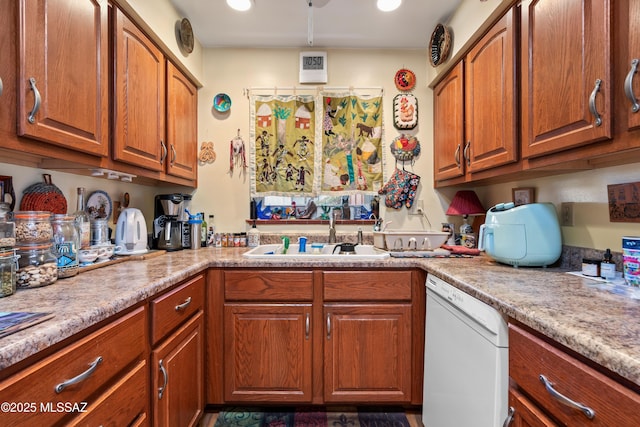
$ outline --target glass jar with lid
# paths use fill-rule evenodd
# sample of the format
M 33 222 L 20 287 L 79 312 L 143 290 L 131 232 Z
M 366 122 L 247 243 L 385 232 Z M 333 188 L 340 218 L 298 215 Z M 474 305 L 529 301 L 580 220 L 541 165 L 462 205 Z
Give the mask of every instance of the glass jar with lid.
M 17 288 L 34 288 L 49 285 L 55 282 L 58 278 L 57 271 L 57 258 L 52 249 L 52 243 L 40 244 L 17 246 L 17 255 L 21 257 L 18 260 L 18 269 L 16 272 L 16 282 Z
M 9 203 L 4 202 L 0 202 L 0 250 L 3 248 L 10 248 L 15 246 L 15 226 L 14 222 L 9 219 L 10 206 Z
M 57 274 L 58 278 L 64 278 L 73 276 L 77 274 L 79 269 L 79 263 L 77 255 L 80 244 L 80 235 L 77 228 L 74 216 L 62 214 L 56 214 L 51 217 L 51 222 L 53 233 L 53 251 L 57 259 Z
M 12 295 L 16 290 L 16 279 L 17 255 L 15 255 L 15 251 L 4 251 L 0 250 L 0 298 Z
M 16 211 L 13 215 L 13 219 L 15 223 L 15 229 L 16 245 L 19 246 L 26 244 L 40 244 L 51 243 L 53 234 L 50 218 L 50 212 L 44 211 Z

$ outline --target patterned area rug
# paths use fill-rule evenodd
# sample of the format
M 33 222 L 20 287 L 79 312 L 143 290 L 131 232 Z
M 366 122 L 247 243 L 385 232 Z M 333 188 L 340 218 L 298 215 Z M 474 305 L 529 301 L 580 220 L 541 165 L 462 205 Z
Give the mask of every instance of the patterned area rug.
M 393 412 L 385 412 L 377 410 L 349 408 L 345 411 L 334 410 L 328 411 L 319 411 L 313 408 L 309 409 L 299 408 L 292 409 L 284 408 L 277 408 L 269 410 L 262 408 L 231 408 L 220 412 L 214 427 L 411 427 L 404 412 L 400 410 Z

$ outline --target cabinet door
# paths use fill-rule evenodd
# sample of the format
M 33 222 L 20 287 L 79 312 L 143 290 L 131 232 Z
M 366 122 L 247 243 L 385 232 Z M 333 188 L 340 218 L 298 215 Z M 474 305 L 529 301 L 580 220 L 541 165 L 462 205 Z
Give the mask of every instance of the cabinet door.
M 152 352 L 153 381 L 152 396 L 154 418 L 153 425 L 164 426 L 196 426 L 204 410 L 204 366 L 203 343 L 203 315 L 201 310 Z
M 116 8 L 114 8 L 115 34 L 115 74 L 113 156 L 116 160 L 136 165 L 154 171 L 164 171 L 164 162 L 168 154 L 165 139 L 165 59 L 161 51 L 153 43 L 132 21 Z
M 620 56 L 616 58 L 617 73 L 616 92 L 620 99 L 616 101 L 616 108 L 621 121 L 621 133 L 640 128 L 640 3 L 636 0 L 621 0 L 615 4 L 616 11 L 615 18 L 621 21 L 616 26 L 617 37 L 615 41 L 616 52 Z
M 611 137 L 611 105 L 610 0 L 529 0 L 522 3 L 521 55 L 522 67 L 521 91 L 522 133 L 523 158 L 534 157 L 584 145 Z
M 326 322 L 324 353 L 324 402 L 383 402 L 408 403 L 411 399 L 411 304 L 326 304 L 324 314 Z
M 519 142 L 517 128 L 516 49 L 515 36 L 518 25 L 518 8 L 512 8 L 490 30 L 466 56 L 465 83 L 465 103 L 466 145 L 464 151 L 464 156 L 468 172 L 476 172 L 517 161 Z
M 461 60 L 434 89 L 434 167 L 435 181 L 450 179 L 464 175 L 464 167 L 462 160 L 464 145 L 464 83 L 463 78 L 464 64 Z
M 83 152 L 103 156 L 108 155 L 108 41 L 108 0 L 19 0 L 19 26 L 18 117 L 18 134 L 30 137 Z
M 167 61 L 167 145 L 169 152 L 166 172 L 171 175 L 193 180 L 197 179 L 197 89 L 193 83 L 171 63 Z
M 512 419 L 509 423 L 505 423 L 505 427 L 555 427 L 559 425 L 554 422 L 548 417 L 532 402 L 515 389 L 511 388 L 509 391 L 509 405 Z
M 312 395 L 312 373 L 311 304 L 226 304 L 224 310 L 225 337 L 224 342 L 225 401 L 230 402 L 268 401 L 287 402 L 310 402 Z

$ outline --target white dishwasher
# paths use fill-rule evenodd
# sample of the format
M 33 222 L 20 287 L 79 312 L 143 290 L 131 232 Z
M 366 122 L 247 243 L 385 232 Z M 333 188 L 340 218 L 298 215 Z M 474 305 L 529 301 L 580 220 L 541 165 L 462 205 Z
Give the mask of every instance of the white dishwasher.
M 496 310 L 429 273 L 426 284 L 426 321 L 423 406 L 422 420 L 425 427 L 500 427 L 507 416 L 508 398 L 508 331 L 506 322 Z

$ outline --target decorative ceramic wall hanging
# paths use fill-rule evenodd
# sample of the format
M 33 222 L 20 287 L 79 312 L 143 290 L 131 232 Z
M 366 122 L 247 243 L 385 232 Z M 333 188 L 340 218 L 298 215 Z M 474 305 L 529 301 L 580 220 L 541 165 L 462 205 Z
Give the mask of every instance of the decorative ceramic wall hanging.
M 411 94 L 399 94 L 394 97 L 393 103 L 394 111 L 394 125 L 397 129 L 406 130 L 416 128 L 418 121 L 418 111 L 417 98 Z
M 394 157 L 398 160 L 404 162 L 412 160 L 419 155 L 421 149 L 419 142 L 415 136 L 409 135 L 401 134 L 393 140 L 390 146 L 391 151 Z
M 216 159 L 216 154 L 214 148 L 214 142 L 203 142 L 201 146 L 200 152 L 198 156 L 198 160 L 202 163 L 213 163 Z
M 416 77 L 413 71 L 406 69 L 401 69 L 396 72 L 394 79 L 395 84 L 398 90 L 403 91 L 408 91 L 412 90 L 415 86 L 416 82 Z

